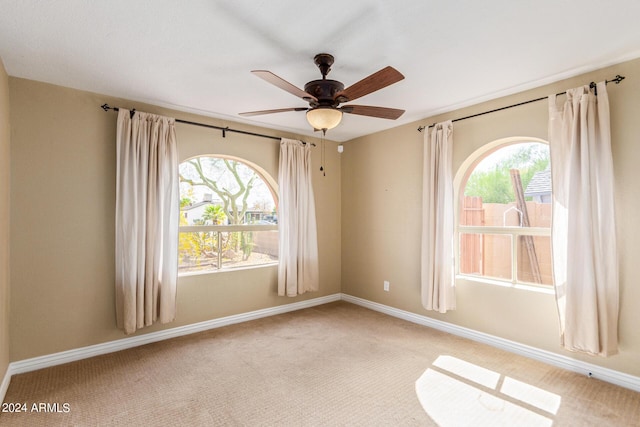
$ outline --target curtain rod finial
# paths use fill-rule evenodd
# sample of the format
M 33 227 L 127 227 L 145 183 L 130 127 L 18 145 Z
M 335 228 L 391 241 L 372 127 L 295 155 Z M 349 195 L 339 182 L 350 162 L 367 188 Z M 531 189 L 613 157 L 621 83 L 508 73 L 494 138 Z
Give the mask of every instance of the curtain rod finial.
M 107 111 L 111 109 L 111 107 L 106 103 L 102 105 L 101 104 L 101 108 L 105 111 Z
M 619 84 L 623 79 L 624 81 L 625 77 L 618 74 L 618 75 L 614 76 L 616 77 L 611 81 L 614 82 L 617 84 Z

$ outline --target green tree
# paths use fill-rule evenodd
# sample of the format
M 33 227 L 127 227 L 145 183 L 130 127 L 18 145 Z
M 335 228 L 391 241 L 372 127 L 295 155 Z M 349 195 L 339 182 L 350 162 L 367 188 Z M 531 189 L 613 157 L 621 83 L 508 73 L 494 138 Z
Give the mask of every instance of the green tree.
M 545 144 L 537 143 L 527 143 L 520 146 L 506 156 L 501 151 L 510 147 L 503 148 L 488 156 L 479 163 L 470 176 L 465 187 L 465 196 L 481 196 L 484 203 L 498 203 L 505 204 L 515 201 L 510 175 L 510 169 L 519 169 L 524 190 L 536 172 L 546 169 L 549 165 L 549 153 L 548 148 Z
M 204 213 L 202 214 L 202 218 L 205 222 L 205 225 L 209 221 L 211 225 L 216 225 L 223 224 L 227 217 L 223 209 L 220 205 L 208 205 L 205 209 Z
M 181 209 L 189 206 L 193 203 L 192 202 L 191 198 L 187 197 L 183 197 L 180 201 L 180 207 Z

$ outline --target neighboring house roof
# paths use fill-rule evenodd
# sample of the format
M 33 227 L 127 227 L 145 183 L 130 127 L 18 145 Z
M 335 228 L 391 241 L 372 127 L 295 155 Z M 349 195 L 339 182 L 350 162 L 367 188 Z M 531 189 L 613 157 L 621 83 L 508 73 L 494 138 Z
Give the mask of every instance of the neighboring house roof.
M 551 173 L 550 169 L 545 169 L 545 170 L 536 172 L 528 184 L 524 194 L 527 197 L 531 196 L 535 196 L 547 194 L 551 194 L 552 190 Z
M 180 211 L 181 210 L 184 211 L 188 211 L 199 207 L 205 205 L 213 204 L 214 205 L 220 205 L 223 203 L 222 202 L 218 200 L 214 200 L 212 201 L 203 201 L 192 204 L 187 206 L 181 207 Z

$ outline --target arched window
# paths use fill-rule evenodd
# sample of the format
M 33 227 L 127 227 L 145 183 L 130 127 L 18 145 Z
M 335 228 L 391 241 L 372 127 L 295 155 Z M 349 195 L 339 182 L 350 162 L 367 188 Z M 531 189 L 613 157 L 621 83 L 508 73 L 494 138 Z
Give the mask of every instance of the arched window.
M 552 285 L 551 247 L 551 199 L 552 193 L 549 150 L 547 144 L 540 140 L 509 139 L 493 143 L 473 154 L 465 163 L 458 174 L 462 174 L 458 202 L 457 249 L 457 274 L 462 277 L 507 283 L 514 285 L 521 284 L 547 286 Z
M 277 205 L 275 181 L 262 169 L 241 159 L 221 156 L 200 156 L 183 161 L 179 166 L 180 178 L 180 208 L 179 273 L 201 272 L 277 263 L 278 256 Z

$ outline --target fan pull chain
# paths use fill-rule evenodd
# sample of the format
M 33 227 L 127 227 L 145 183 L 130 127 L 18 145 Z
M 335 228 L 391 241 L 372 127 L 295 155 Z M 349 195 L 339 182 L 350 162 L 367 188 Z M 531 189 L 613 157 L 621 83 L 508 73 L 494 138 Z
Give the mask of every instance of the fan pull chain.
M 325 159 L 325 137 L 326 129 L 322 129 L 321 144 L 321 162 L 320 171 L 323 172 L 323 176 L 326 176 L 326 172 L 324 167 Z

